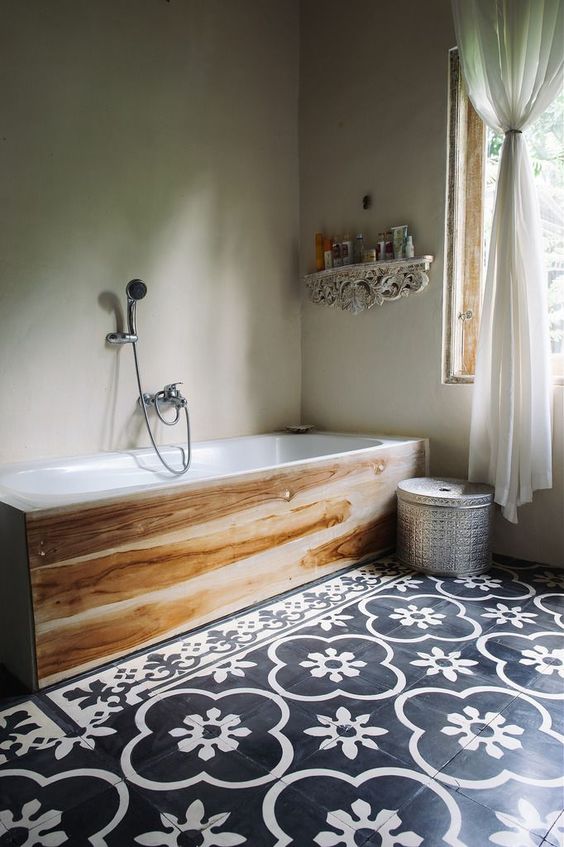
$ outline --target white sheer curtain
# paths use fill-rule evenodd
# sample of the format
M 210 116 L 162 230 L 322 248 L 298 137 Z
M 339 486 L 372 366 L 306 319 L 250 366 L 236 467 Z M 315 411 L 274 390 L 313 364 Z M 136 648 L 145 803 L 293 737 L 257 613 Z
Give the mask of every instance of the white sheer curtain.
M 488 126 L 504 133 L 487 269 L 472 409 L 469 479 L 494 484 L 495 497 L 508 521 L 517 522 L 517 506 L 532 500 L 533 490 L 551 487 L 551 387 L 546 280 L 544 271 L 538 203 L 532 170 L 522 130 L 538 118 L 562 88 L 564 60 L 564 3 L 559 0 L 451 0 L 463 75 L 474 107 Z

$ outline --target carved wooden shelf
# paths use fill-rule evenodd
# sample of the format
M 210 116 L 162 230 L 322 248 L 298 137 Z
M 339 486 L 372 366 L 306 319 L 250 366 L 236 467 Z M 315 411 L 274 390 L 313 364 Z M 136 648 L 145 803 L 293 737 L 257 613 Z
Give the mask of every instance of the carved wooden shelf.
M 306 275 L 304 280 L 308 288 L 310 300 L 314 303 L 335 306 L 355 314 L 369 309 L 376 305 L 381 305 L 386 301 L 393 301 L 421 291 L 429 284 L 428 272 L 434 256 L 426 255 L 420 257 L 350 265 Z

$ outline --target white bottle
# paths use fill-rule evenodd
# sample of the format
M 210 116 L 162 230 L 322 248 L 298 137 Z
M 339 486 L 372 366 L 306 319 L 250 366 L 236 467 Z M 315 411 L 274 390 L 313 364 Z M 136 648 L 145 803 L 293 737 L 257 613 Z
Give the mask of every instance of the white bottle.
M 413 239 L 411 235 L 408 235 L 406 244 L 405 251 L 406 258 L 414 258 L 414 250 Z

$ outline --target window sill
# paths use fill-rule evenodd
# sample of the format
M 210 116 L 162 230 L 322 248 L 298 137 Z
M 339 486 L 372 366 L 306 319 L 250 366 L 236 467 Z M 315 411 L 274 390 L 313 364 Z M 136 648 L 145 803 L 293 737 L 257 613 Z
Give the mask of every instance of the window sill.
M 472 385 L 474 382 L 474 375 L 452 375 L 447 377 L 442 380 L 442 384 L 447 385 L 458 385 L 465 384 Z M 557 373 L 553 374 L 552 382 L 554 386 L 564 386 L 564 375 Z
M 466 384 L 474 384 L 474 375 L 451 375 L 443 378 L 442 383 L 446 385 L 450 385 L 457 384 L 455 385 Z

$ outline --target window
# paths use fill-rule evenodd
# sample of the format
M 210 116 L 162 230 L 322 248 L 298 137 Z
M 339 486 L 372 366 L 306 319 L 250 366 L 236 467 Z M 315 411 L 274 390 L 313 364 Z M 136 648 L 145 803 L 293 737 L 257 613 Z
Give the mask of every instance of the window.
M 487 251 L 492 219 L 499 160 L 503 136 L 488 129 L 472 107 L 462 82 L 457 48 L 450 51 L 447 221 L 446 244 L 446 273 L 444 382 L 473 382 Z M 538 189 L 545 254 L 551 345 L 554 372 L 559 382 L 564 376 L 564 91 L 533 125 L 525 131 Z

